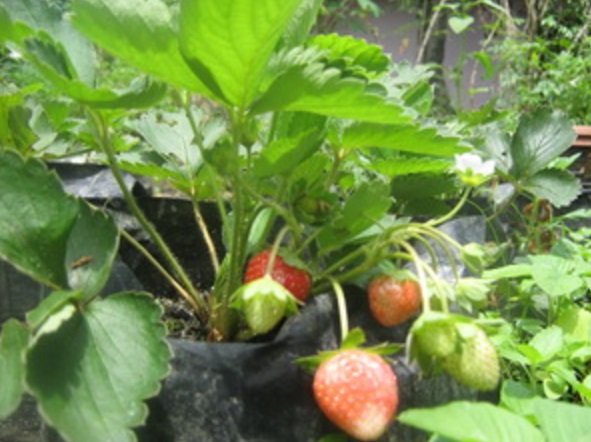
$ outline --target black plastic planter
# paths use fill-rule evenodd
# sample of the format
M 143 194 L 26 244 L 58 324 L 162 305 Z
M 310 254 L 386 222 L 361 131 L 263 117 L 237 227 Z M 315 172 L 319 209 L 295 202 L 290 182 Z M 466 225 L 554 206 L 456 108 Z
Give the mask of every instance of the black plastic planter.
M 317 407 L 312 396 L 312 377 L 294 363 L 297 358 L 314 354 L 320 350 L 333 349 L 338 346 L 338 330 L 336 304 L 331 294 L 316 296 L 301 312 L 286 322 L 275 339 L 267 343 L 235 343 L 213 344 L 171 340 L 175 354 L 172 374 L 166 380 L 159 396 L 150 401 L 151 413 L 146 426 L 138 430 L 141 442 L 237 441 L 260 442 L 317 442 L 323 435 L 339 431 L 327 421 Z M 475 394 L 444 375 L 424 379 L 414 366 L 409 365 L 402 354 L 393 357 L 392 364 L 399 381 L 401 409 L 432 406 L 458 399 L 475 398 Z M 363 293 L 353 290 L 348 290 L 351 326 L 363 326 L 369 341 L 375 343 L 384 341 L 403 342 L 406 334 L 405 326 L 387 329 L 369 322 Z M 426 436 L 418 431 L 396 423 L 379 441 L 425 442 Z

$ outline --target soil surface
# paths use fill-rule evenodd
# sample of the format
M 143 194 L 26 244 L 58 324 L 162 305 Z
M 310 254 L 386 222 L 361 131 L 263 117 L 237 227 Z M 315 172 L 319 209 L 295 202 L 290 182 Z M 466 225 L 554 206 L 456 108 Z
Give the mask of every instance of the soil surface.
M 175 299 L 167 298 L 158 299 L 164 310 L 163 320 L 167 328 L 168 333 L 168 337 L 173 338 L 184 339 L 194 341 L 202 341 L 207 338 L 205 329 L 194 313 L 190 305 L 182 298 Z

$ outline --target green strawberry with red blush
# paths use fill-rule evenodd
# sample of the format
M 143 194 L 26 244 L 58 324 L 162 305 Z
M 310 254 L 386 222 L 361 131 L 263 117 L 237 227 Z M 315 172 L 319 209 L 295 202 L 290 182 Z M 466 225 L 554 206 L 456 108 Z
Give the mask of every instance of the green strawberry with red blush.
M 309 273 L 303 269 L 287 263 L 282 257 L 276 254 L 269 275 L 272 279 L 280 284 L 284 287 L 297 299 L 302 302 L 305 302 L 310 292 L 312 283 Z M 248 283 L 255 280 L 263 277 L 267 272 L 271 255 L 271 249 L 267 249 L 252 257 L 248 263 L 244 275 L 244 283 Z

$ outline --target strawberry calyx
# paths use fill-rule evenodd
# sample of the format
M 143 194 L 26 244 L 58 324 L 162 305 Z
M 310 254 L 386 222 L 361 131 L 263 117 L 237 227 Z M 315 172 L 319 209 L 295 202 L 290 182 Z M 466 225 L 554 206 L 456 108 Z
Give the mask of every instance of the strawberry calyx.
M 277 282 L 269 275 L 264 275 L 263 277 L 256 279 L 241 286 L 230 298 L 230 306 L 241 311 L 244 317 L 246 323 L 253 334 L 262 334 L 271 330 L 285 317 L 297 312 L 300 301 L 293 296 L 292 293 L 281 284 Z
M 322 351 L 315 355 L 299 358 L 295 362 L 307 372 L 312 374 L 318 367 L 321 363 L 344 351 L 355 349 L 359 349 L 365 352 L 382 356 L 390 356 L 400 351 L 405 345 L 393 343 L 383 343 L 369 347 L 362 347 L 366 340 L 364 332 L 359 328 L 353 328 L 346 336 L 342 343 L 340 348 L 332 350 Z

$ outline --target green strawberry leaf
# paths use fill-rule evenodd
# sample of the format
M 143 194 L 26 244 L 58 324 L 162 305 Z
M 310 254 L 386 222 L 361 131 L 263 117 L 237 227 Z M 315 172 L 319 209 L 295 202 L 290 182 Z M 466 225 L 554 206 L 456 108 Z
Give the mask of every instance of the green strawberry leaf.
M 510 146 L 510 153 L 512 160 L 511 174 L 518 179 L 524 179 L 532 176 L 548 166 L 550 162 L 567 150 L 575 139 L 576 135 L 568 118 L 562 113 L 543 110 L 522 116 Z
M 35 160 L 25 160 L 12 152 L 6 151 L 0 154 L 0 234 L 0 256 L 39 281 L 52 286 L 64 288 L 68 285 L 67 273 L 64 265 L 69 234 L 75 223 L 80 210 L 80 203 L 76 199 L 66 196 L 56 176 L 48 171 L 42 163 Z
M 43 85 L 34 85 L 16 90 L 11 88 L 0 92 L 0 124 L 0 144 L 5 148 L 13 148 L 21 152 L 25 152 L 40 138 L 30 126 L 29 122 L 32 116 L 32 110 L 24 104 L 27 95 L 40 89 Z
M 166 91 L 164 85 L 145 79 L 139 79 L 131 83 L 127 89 L 116 91 L 95 88 L 95 77 L 96 57 L 94 49 L 90 41 L 72 27 L 70 22 L 62 18 L 62 12 L 46 1 L 33 3 L 28 0 L 21 4 L 15 4 L 13 0 L 9 0 L 9 11 L 12 19 L 23 21 L 22 27 L 30 26 L 27 33 L 36 37 L 23 40 L 17 32 L 8 37 L 17 43 L 26 58 L 51 82 L 63 92 L 77 100 L 97 107 L 110 108 L 129 108 L 149 106 L 162 99 Z
M 24 390 L 24 385 L 25 367 L 23 358 L 23 354 L 28 344 L 30 335 L 28 329 L 15 319 L 10 319 L 2 325 L 2 332 L 0 335 L 0 384 L 2 387 L 0 390 L 0 419 L 3 419 L 15 411 L 20 403 Z
M 585 282 L 579 275 L 575 274 L 572 261 L 557 256 L 549 255 L 533 255 L 529 257 L 531 264 L 531 275 L 534 281 L 544 292 L 553 297 L 557 297 L 569 294 L 581 288 L 585 287 Z
M 390 178 L 404 175 L 424 173 L 440 173 L 449 170 L 452 163 L 449 161 L 437 158 L 421 157 L 413 157 L 401 155 L 397 155 L 383 159 L 377 158 L 367 165 L 369 169 L 373 170 Z
M 582 442 L 587 440 L 591 431 L 591 409 L 575 404 L 555 401 L 538 397 L 533 402 L 533 412 L 546 438 L 546 442 Z
M 560 313 L 556 321 L 556 325 L 560 327 L 563 331 L 565 333 L 577 340 L 586 341 L 587 343 L 591 343 L 591 312 L 583 308 L 573 306 L 565 309 Z
M 161 155 L 149 150 L 139 149 L 135 149 L 131 151 L 118 153 L 119 166 L 124 170 L 133 174 L 150 177 L 157 181 L 165 181 L 177 188 L 184 190 L 188 193 L 191 186 L 184 170 L 180 170 L 168 162 Z
M 461 14 L 463 15 L 455 15 L 449 18 L 448 23 L 450 27 L 455 34 L 460 34 L 470 27 L 474 21 L 474 19 L 471 15 L 467 15 Z
M 389 186 L 385 184 L 375 183 L 370 184 L 365 183 L 348 197 L 344 205 L 341 209 L 335 216 L 332 223 L 324 230 L 320 234 L 318 240 L 324 252 L 338 246 L 342 246 L 346 242 L 354 240 L 356 236 L 372 226 L 379 220 L 385 216 L 392 203 L 390 195 Z
M 391 65 L 390 57 L 383 53 L 382 47 L 378 45 L 368 43 L 366 40 L 353 37 L 336 34 L 327 34 L 323 35 L 317 35 L 308 40 L 307 45 L 326 50 L 328 63 L 343 59 L 348 67 L 353 67 L 357 66 L 363 68 L 364 72 L 370 72 L 374 74 L 378 74 L 385 73 Z
M 32 329 L 38 329 L 50 318 L 54 317 L 53 315 L 58 313 L 68 305 L 70 305 L 82 299 L 83 293 L 78 291 L 72 291 L 66 290 L 64 291 L 57 291 L 44 298 L 34 309 L 29 311 L 26 315 L 27 322 Z
M 562 207 L 567 206 L 575 200 L 580 194 L 582 190 L 582 185 L 580 180 L 569 171 L 554 169 L 548 169 L 539 172 L 529 178 L 523 182 L 523 189 L 533 194 L 538 198 L 548 200 L 554 207 Z
M 502 132 L 500 130 L 488 133 L 480 149 L 484 154 L 484 156 L 494 160 L 496 169 L 508 175 L 513 166 L 513 160 L 510 154 L 511 144 L 511 139 L 510 135 Z
M 292 171 L 301 163 L 313 155 L 318 149 L 318 133 L 312 129 L 301 133 L 297 137 L 291 138 L 284 138 L 275 140 L 263 148 L 260 155 L 253 164 L 253 171 L 257 177 L 261 178 L 285 174 Z
M 530 340 L 529 344 L 532 348 L 536 349 L 541 358 L 537 363 L 545 361 L 549 361 L 562 350 L 565 344 L 564 334 L 561 328 L 555 325 L 553 325 L 543 329 L 539 332 Z
M 243 0 L 239 2 L 232 0 L 183 0 L 181 4 L 180 23 L 180 48 L 187 63 L 195 73 L 221 101 L 245 109 L 251 102 L 257 93 L 266 66 L 278 42 L 291 20 L 294 12 L 300 4 L 300 0 L 287 0 L 280 2 L 273 0 Z
M 254 103 L 251 108 L 252 112 L 256 114 L 272 111 L 285 110 L 307 112 L 328 116 L 371 122 L 389 124 L 398 124 L 409 123 L 413 118 L 404 106 L 383 96 L 370 92 L 366 82 L 353 78 L 341 78 L 339 70 L 333 69 L 326 69 L 321 63 L 314 63 L 301 66 L 295 66 L 274 80 L 272 84 L 259 100 Z
M 161 0 L 130 1 L 126 0 L 72 0 L 72 6 L 74 13 L 73 22 L 76 27 L 96 44 L 135 67 L 159 79 L 176 87 L 191 90 L 207 96 L 213 95 L 194 74 L 184 61 L 179 48 L 176 14 Z
M 96 295 L 107 281 L 118 247 L 117 227 L 113 221 L 102 213 L 94 210 L 86 203 L 66 194 L 54 173 L 48 171 L 43 164 L 35 160 L 25 160 L 14 153 L 8 151 L 0 154 L 0 191 L 5 195 L 0 201 L 0 256 L 37 280 L 55 288 L 72 288 L 82 290 L 87 298 Z M 88 235 L 88 231 L 92 231 L 94 235 Z
M 7 41 L 20 41 L 22 40 L 32 33 L 32 30 L 27 26 L 22 23 L 13 23 L 10 17 L 9 13 L 4 7 L 0 6 L 0 43 L 4 44 Z
M 70 74 L 89 86 L 94 85 L 96 74 L 96 55 L 91 42 L 75 29 L 69 20 L 64 19 L 62 9 L 55 2 L 40 2 L 33 0 L 4 0 L 3 3 L 6 8 L 7 14 L 12 22 L 12 32 L 6 37 L 19 45 L 22 49 L 31 44 L 37 44 L 41 42 L 30 39 L 25 42 L 25 38 L 34 35 L 43 40 L 46 45 L 48 41 L 56 42 L 52 45 L 55 52 L 59 46 L 60 53 L 54 52 L 53 56 L 57 57 L 54 62 L 60 61 L 66 65 Z M 62 57 L 67 53 L 67 61 Z
M 345 129 L 342 139 L 342 147 L 346 149 L 356 149 L 372 147 L 377 147 L 390 150 L 400 151 L 423 154 L 439 157 L 450 157 L 470 150 L 467 146 L 463 145 L 459 138 L 440 135 L 436 128 L 426 128 L 408 124 L 391 124 L 355 123 Z
M 432 106 L 434 99 L 433 87 L 429 81 L 421 81 L 414 84 L 409 85 L 404 91 L 401 97 L 406 105 L 412 108 L 424 116 L 428 114 Z
M 113 263 L 117 254 L 119 242 L 118 229 L 114 221 L 104 213 L 92 208 L 87 203 L 81 203 L 78 217 L 70 233 L 66 247 L 65 261 L 67 268 L 69 287 L 83 292 L 87 298 L 97 295 L 106 283 L 110 275 Z
M 64 439 L 102 442 L 106 440 L 129 441 L 137 440 L 131 428 L 145 422 L 148 409 L 142 401 L 158 393 L 161 379 L 168 374 L 171 351 L 165 340 L 165 328 L 160 322 L 161 309 L 149 295 L 141 293 L 120 293 L 101 300 L 92 301 L 83 309 L 76 309 L 69 303 L 47 319 L 34 337 L 27 354 L 27 369 L 26 380 L 29 390 L 37 399 L 42 414 L 47 422 L 58 430 Z
M 96 88 L 81 81 L 71 65 L 70 56 L 60 44 L 53 42 L 49 36 L 45 36 L 43 40 L 32 40 L 27 42 L 25 57 L 43 74 L 43 76 L 63 92 L 76 100 L 97 108 L 139 108 L 151 106 L 162 99 L 167 89 L 163 84 L 155 82 L 147 78 L 137 79 L 130 84 L 128 88 L 118 91 Z
M 426 174 L 421 174 L 401 176 L 396 177 L 392 183 L 392 194 L 397 200 L 410 201 L 421 199 L 426 199 L 430 197 L 439 196 L 446 193 L 450 193 L 455 191 L 456 187 L 454 179 L 448 176 L 444 176 L 437 174 Z
M 310 31 L 316 21 L 317 16 L 322 4 L 322 0 L 302 0 L 294 12 L 290 21 L 286 28 L 281 40 L 281 47 L 294 47 L 302 44 L 308 39 Z
M 401 423 L 460 442 L 541 442 L 545 440 L 541 432 L 531 423 L 526 419 L 502 408 L 486 403 L 479 403 L 459 401 L 428 409 L 413 409 L 402 412 L 397 419 Z
M 530 264 L 513 264 L 505 266 L 494 269 L 487 270 L 482 273 L 482 278 L 485 279 L 497 280 L 498 279 L 509 279 L 516 278 L 531 277 L 533 269 Z
M 196 172 L 203 163 L 199 150 L 192 142 L 195 136 L 189 120 L 183 112 L 163 112 L 159 111 L 144 114 L 138 119 L 130 122 L 126 125 L 139 135 L 151 149 L 168 160 L 172 167 L 180 173 L 184 173 L 189 178 Z M 212 144 L 212 139 L 216 139 L 223 132 L 224 128 L 222 124 L 216 121 L 213 125 L 204 128 L 205 136 L 203 143 L 205 148 L 210 148 Z M 200 112 L 193 112 L 194 121 L 200 123 L 204 115 Z

